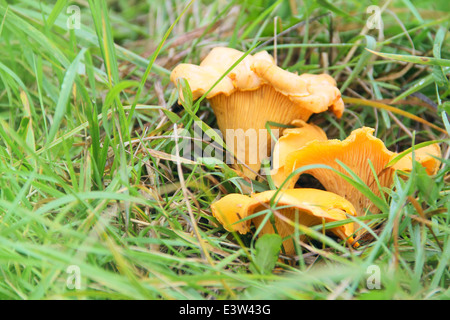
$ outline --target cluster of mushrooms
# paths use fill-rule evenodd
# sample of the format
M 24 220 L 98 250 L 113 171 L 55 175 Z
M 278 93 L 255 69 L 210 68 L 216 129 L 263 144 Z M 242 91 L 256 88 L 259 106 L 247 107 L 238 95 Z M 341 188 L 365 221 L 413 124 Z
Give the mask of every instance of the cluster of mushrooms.
M 227 129 L 267 129 L 267 123 L 287 125 L 271 150 L 271 135 L 259 136 L 258 147 L 267 149 L 272 158 L 271 178 L 277 189 L 259 193 L 243 194 L 228 194 L 211 205 L 212 215 L 229 231 L 244 234 L 249 233 L 252 222 L 259 231 L 259 235 L 277 232 L 283 239 L 284 254 L 295 255 L 294 236 L 296 225 L 312 226 L 332 222 L 346 220 L 350 222 L 328 230 L 355 248 L 359 245 L 354 237 L 365 232 L 350 217 L 364 216 L 367 212 L 378 213 L 379 209 L 344 177 L 350 176 L 345 167 L 354 172 L 376 196 L 382 196 L 383 189 L 392 187 L 395 170 L 411 171 L 413 163 L 412 153 L 404 157 L 391 166 L 387 166 L 398 154 L 388 150 L 382 141 L 374 136 L 374 129 L 367 127 L 356 129 L 344 140 L 328 139 L 326 133 L 319 127 L 307 122 L 312 114 L 330 111 L 339 119 L 344 111 L 344 104 L 334 79 L 326 74 L 315 75 L 309 74 L 296 75 L 277 66 L 272 56 L 265 51 L 245 56 L 219 83 L 218 81 L 245 53 L 231 48 L 218 47 L 211 50 L 199 65 L 180 64 L 172 71 L 171 81 L 177 85 L 180 78 L 186 79 L 191 89 L 194 101 L 205 94 L 216 116 L 218 126 L 225 137 Z M 434 144 L 415 150 L 414 159 L 424 167 L 429 175 L 435 174 L 439 168 L 441 152 L 439 145 Z M 253 180 L 256 176 L 264 159 L 258 155 L 257 161 L 250 162 L 249 152 L 244 152 L 244 157 L 237 160 L 233 166 L 243 176 Z M 297 188 L 296 184 L 301 174 L 309 174 L 319 181 L 325 189 Z M 239 147 L 249 151 L 249 141 L 245 140 L 235 146 L 233 152 L 239 154 Z M 266 217 L 268 212 L 273 213 L 274 220 Z

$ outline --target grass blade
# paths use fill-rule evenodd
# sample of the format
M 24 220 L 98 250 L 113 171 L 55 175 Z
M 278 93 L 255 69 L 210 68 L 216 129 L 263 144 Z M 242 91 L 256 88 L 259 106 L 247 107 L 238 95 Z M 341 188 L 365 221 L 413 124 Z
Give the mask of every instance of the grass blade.
M 79 64 L 85 53 L 87 49 L 83 48 L 80 52 L 69 67 L 65 75 L 63 82 L 61 86 L 61 90 L 58 102 L 56 107 L 54 116 L 54 120 L 49 133 L 47 142 L 48 144 L 52 142 L 56 136 L 58 130 L 63 119 L 66 114 L 67 106 L 74 82 L 78 72 L 78 68 Z

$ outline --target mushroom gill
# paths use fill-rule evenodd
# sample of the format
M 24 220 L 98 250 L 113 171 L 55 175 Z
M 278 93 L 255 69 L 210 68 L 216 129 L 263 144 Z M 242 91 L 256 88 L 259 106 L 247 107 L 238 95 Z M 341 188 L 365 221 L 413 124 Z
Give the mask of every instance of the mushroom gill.
M 241 168 L 243 173 L 253 180 L 260 168 L 262 160 L 269 157 L 271 148 L 271 138 L 266 126 L 268 122 L 277 123 L 285 125 L 296 119 L 307 121 L 312 114 L 331 110 L 338 118 L 343 114 L 344 105 L 339 91 L 334 80 L 326 74 L 318 75 L 307 74 L 297 75 L 284 70 L 276 66 L 273 57 L 265 51 L 259 52 L 254 55 L 248 55 L 227 74 L 220 82 L 216 83 L 245 53 L 231 48 L 218 47 L 213 49 L 198 66 L 190 64 L 180 64 L 171 73 L 171 81 L 178 85 L 177 79 L 182 78 L 186 79 L 192 91 L 194 100 L 205 94 L 216 116 L 218 126 L 226 142 L 238 161 L 231 161 L 234 168 Z M 277 126 L 269 126 L 274 130 Z M 275 129 L 274 136 L 278 137 Z M 239 163 L 245 164 L 242 168 Z

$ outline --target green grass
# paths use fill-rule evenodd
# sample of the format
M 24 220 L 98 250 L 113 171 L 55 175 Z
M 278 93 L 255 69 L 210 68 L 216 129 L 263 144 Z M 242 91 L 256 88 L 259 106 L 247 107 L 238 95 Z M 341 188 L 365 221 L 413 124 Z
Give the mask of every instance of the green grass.
M 192 1 L 134 1 L 112 0 L 66 1 L 0 0 L 0 247 L 0 299 L 449 299 L 450 163 L 448 159 L 450 42 L 448 30 L 450 17 L 446 0 L 426 1 L 391 0 L 383 12 L 383 31 L 364 29 L 371 1 Z M 215 118 L 206 100 L 172 109 L 178 94 L 169 80 L 170 71 L 180 62 L 198 63 L 210 48 L 221 45 L 247 51 L 253 47 L 277 54 L 279 65 L 293 72 L 330 73 L 346 98 L 374 100 L 395 107 L 390 109 L 350 102 L 341 120 L 324 113 L 311 119 L 322 127 L 330 138 L 344 139 L 354 128 L 372 126 L 390 150 L 399 152 L 429 140 L 442 140 L 443 165 L 437 174 L 430 178 L 417 166 L 406 179 L 397 179 L 388 199 L 378 199 L 383 213 L 366 216 L 363 221 L 372 235 L 355 251 L 336 239 L 323 236 L 321 227 L 297 230 L 311 236 L 310 242 L 298 244 L 299 254 L 294 265 L 272 259 L 280 240 L 228 234 L 211 215 L 210 204 L 226 193 L 239 192 L 238 179 L 227 166 L 174 160 L 174 124 L 193 133 L 193 121 L 202 119 L 202 130 L 216 127 Z M 67 29 L 68 5 L 80 7 L 81 29 Z M 369 289 L 373 267 L 380 269 L 381 289 Z M 72 288 L 70 265 L 80 269 L 81 289 Z M 271 43 L 277 19 L 277 33 L 303 22 Z M 270 189 L 267 180 L 256 184 L 259 191 Z M 370 197 L 370 193 L 357 179 L 352 182 Z

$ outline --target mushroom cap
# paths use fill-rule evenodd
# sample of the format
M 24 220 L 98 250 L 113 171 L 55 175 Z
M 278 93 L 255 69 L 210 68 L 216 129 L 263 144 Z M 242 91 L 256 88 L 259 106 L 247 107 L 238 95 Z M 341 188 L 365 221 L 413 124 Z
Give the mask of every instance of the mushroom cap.
M 290 128 L 283 130 L 283 134 L 275 144 L 272 155 L 273 168 L 271 171 L 271 175 L 273 180 L 276 185 L 280 186 L 283 182 L 285 178 L 284 173 L 284 167 L 287 156 L 292 152 L 306 145 L 308 142 L 316 140 L 326 141 L 327 139 L 326 133 L 319 127 L 315 125 L 306 123 L 305 121 L 299 120 L 295 120 L 290 124 L 296 126 L 296 128 Z
M 204 95 L 209 88 L 213 87 L 216 81 L 221 77 L 222 73 L 211 67 L 207 66 L 203 67 L 190 64 L 180 64 L 171 72 L 171 81 L 174 82 L 179 78 L 187 78 L 194 100 L 195 100 Z M 229 77 L 226 77 L 214 87 L 207 96 L 208 99 L 221 93 L 226 94 L 233 91 L 234 89 L 233 83 Z M 182 98 L 182 93 L 180 90 L 180 98 Z
M 344 140 L 312 141 L 305 146 L 291 153 L 286 157 L 284 169 L 284 180 L 294 171 L 304 166 L 318 164 L 326 165 L 348 176 L 347 171 L 335 161 L 339 160 L 348 167 L 379 197 L 380 191 L 368 160 L 372 163 L 381 187 L 391 187 L 395 170 L 411 168 L 411 158 L 405 157 L 393 167 L 386 166 L 397 154 L 388 150 L 380 139 L 373 136 L 374 128 L 363 127 L 355 130 Z M 356 188 L 334 171 L 326 168 L 313 168 L 296 175 L 286 184 L 286 188 L 292 188 L 301 174 L 308 173 L 315 177 L 327 190 L 335 193 L 350 201 L 355 207 L 359 216 L 364 215 L 364 209 L 369 207 L 373 204 Z M 439 164 L 438 160 L 428 155 L 432 149 L 437 153 L 438 145 L 430 148 L 417 149 L 415 153 L 417 161 L 428 168 L 432 173 Z M 374 208 L 374 212 L 378 212 L 378 208 Z
M 265 50 L 252 55 L 249 54 L 237 65 L 206 95 L 207 100 L 219 94 L 229 96 L 237 91 L 249 91 L 256 90 L 263 85 L 269 85 L 292 101 L 294 106 L 303 108 L 309 111 L 309 115 L 302 120 L 306 120 L 313 113 L 323 112 L 331 109 L 338 118 L 343 114 L 344 106 L 340 92 L 337 88 L 334 79 L 325 74 L 318 75 L 308 74 L 298 75 L 284 70 L 276 66 L 273 57 Z M 206 56 L 199 66 L 188 64 L 180 64 L 173 69 L 170 78 L 172 82 L 176 84 L 178 78 L 185 78 L 188 82 L 193 93 L 194 100 L 205 94 L 236 61 L 246 53 L 235 49 L 223 47 L 216 47 Z
M 237 194 L 231 194 L 224 197 L 211 205 L 212 213 L 224 226 L 229 231 L 235 231 L 244 234 L 250 230 L 250 223 L 253 222 L 257 227 L 264 221 L 264 214 L 251 217 L 252 215 L 265 210 L 270 209 L 270 204 L 273 199 L 276 206 L 274 209 L 279 214 L 275 214 L 275 224 L 278 234 L 283 238 L 288 237 L 294 234 L 295 230 L 294 224 L 297 222 L 302 225 L 307 226 L 311 226 L 334 221 L 340 221 L 348 219 L 347 214 L 353 216 L 357 215 L 355 209 L 351 203 L 343 198 L 333 193 L 321 190 L 304 188 L 306 189 L 294 189 L 282 190 L 276 195 L 277 191 L 272 190 L 254 194 L 248 196 Z M 349 223 L 330 230 L 342 239 L 353 242 L 353 223 Z M 294 245 L 290 239 L 283 241 L 283 245 L 287 254 L 291 254 L 295 253 Z M 261 234 L 270 233 L 276 233 L 271 223 L 267 221 L 261 230 Z M 246 220 L 238 221 L 246 218 Z
M 441 162 L 435 159 L 443 157 L 442 156 L 441 150 L 438 144 L 435 143 L 416 150 L 414 154 L 415 158 L 414 159 L 419 163 L 425 168 L 428 175 L 432 175 L 436 174 L 438 170 Z M 413 154 L 409 153 L 393 165 L 393 169 L 408 172 L 412 170 L 413 159 Z M 398 156 L 395 153 L 394 156 Z
M 255 61 L 265 61 L 268 63 L 274 64 L 275 62 L 272 56 L 265 51 L 261 51 L 254 55 L 248 55 L 234 68 L 228 73 L 227 77 L 230 78 L 234 88 L 224 94 L 230 95 L 236 89 L 244 91 L 249 90 L 255 90 L 262 85 L 262 81 L 251 69 L 251 67 Z M 200 64 L 200 67 L 214 68 L 221 76 L 238 60 L 244 55 L 244 53 L 235 49 L 223 47 L 216 47 L 210 52 Z M 208 99 L 214 95 L 208 95 Z M 218 78 L 215 79 L 217 82 Z
M 215 47 L 211 51 L 198 66 L 191 64 L 181 64 L 174 68 L 170 77 L 171 81 L 176 84 L 177 78 L 185 78 L 190 85 L 194 100 L 205 94 L 235 62 L 241 58 L 244 53 L 235 49 L 223 47 Z M 237 90 L 247 91 L 248 90 L 256 90 L 262 85 L 262 81 L 250 68 L 253 63 L 260 60 L 274 63 L 273 57 L 265 51 L 252 55 L 248 55 L 225 76 L 208 94 L 205 98 L 209 99 L 219 94 L 223 94 L 229 96 Z
M 230 194 L 211 204 L 211 208 L 213 216 L 223 225 L 225 229 L 231 232 L 238 232 L 241 234 L 247 234 L 250 230 L 250 220 L 243 222 L 238 222 L 247 216 L 246 207 L 247 204 L 252 201 L 252 198 L 246 195 L 238 194 Z
M 315 75 L 311 74 L 303 74 L 299 76 L 282 69 L 274 64 L 264 60 L 256 60 L 251 69 L 262 78 L 263 81 L 271 85 L 277 91 L 288 97 L 296 105 L 308 110 L 312 113 L 320 113 L 330 109 L 339 119 L 342 115 L 344 110 L 344 104 L 339 90 L 336 86 L 335 80 L 330 76 L 326 74 Z M 302 120 L 308 120 L 307 118 Z

